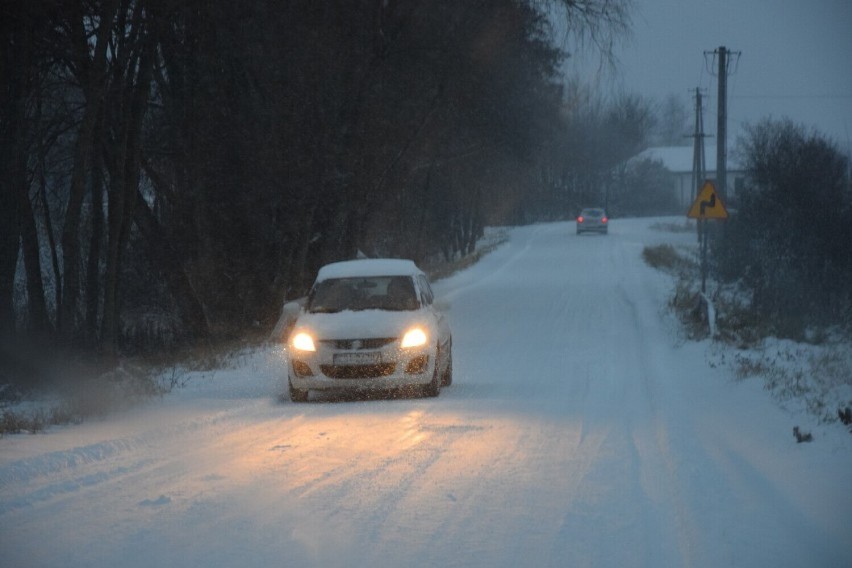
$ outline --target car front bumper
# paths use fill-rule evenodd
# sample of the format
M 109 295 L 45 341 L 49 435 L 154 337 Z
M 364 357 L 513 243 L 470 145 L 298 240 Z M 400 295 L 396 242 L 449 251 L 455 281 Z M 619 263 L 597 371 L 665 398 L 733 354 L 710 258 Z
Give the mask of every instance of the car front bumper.
M 293 388 L 304 390 L 315 390 L 334 391 L 392 389 L 409 386 L 417 386 L 429 384 L 434 374 L 436 361 L 434 349 L 417 349 L 411 350 L 388 349 L 369 353 L 376 359 L 369 362 L 340 362 L 341 357 L 358 358 L 357 354 L 345 351 L 323 350 L 313 353 L 291 352 L 289 359 L 289 381 Z

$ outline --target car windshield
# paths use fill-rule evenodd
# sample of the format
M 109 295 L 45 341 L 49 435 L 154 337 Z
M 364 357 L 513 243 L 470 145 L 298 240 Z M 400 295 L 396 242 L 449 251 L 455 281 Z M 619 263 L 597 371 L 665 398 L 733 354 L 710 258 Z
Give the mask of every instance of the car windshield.
M 583 211 L 582 215 L 584 216 L 593 217 L 602 217 L 604 214 L 602 210 L 600 209 L 588 209 Z
M 356 311 L 374 309 L 397 311 L 410 311 L 418 308 L 417 298 L 412 279 L 407 276 L 380 276 L 375 277 L 341 278 L 328 279 L 317 283 L 310 295 L 307 308 L 310 313 L 333 313 L 349 310 Z

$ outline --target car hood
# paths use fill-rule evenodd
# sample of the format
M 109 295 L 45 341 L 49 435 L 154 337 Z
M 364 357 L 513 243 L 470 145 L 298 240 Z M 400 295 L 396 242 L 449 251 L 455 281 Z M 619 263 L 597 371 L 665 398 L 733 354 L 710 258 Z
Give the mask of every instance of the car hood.
M 303 331 L 310 331 L 318 340 L 335 339 L 377 338 L 401 337 L 407 329 L 415 325 L 424 326 L 428 328 L 433 328 L 433 315 L 426 308 L 415 311 L 397 311 L 379 310 L 345 311 L 334 313 L 304 313 L 300 315 L 294 327 L 294 332 Z

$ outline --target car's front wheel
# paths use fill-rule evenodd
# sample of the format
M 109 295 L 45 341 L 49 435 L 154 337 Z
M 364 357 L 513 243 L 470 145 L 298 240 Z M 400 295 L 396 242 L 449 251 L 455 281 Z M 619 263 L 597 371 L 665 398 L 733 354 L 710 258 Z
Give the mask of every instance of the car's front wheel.
M 289 392 L 289 396 L 291 401 L 295 403 L 303 403 L 308 401 L 309 391 L 306 389 L 301 389 L 295 388 L 292 384 L 292 382 L 288 380 Z
M 447 366 L 442 376 L 441 385 L 442 387 L 451 386 L 453 379 L 453 370 L 452 351 L 450 346 L 448 357 Z
M 442 380 L 439 374 L 439 368 L 437 362 L 437 356 L 436 358 L 435 369 L 434 369 L 432 378 L 430 382 L 422 387 L 422 391 L 424 396 L 429 397 L 437 397 L 440 392 L 441 384 Z

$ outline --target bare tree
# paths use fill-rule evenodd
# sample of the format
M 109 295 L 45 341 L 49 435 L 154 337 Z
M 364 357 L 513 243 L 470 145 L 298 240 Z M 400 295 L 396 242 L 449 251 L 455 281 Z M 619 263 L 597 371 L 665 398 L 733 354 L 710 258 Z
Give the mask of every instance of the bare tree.
M 95 128 L 105 94 L 107 78 L 107 49 L 118 6 L 118 0 L 107 0 L 97 5 L 95 13 L 86 13 L 84 4 L 68 4 L 63 15 L 64 19 L 61 23 L 64 29 L 68 56 L 65 63 L 80 85 L 85 99 L 85 103 L 74 147 L 73 162 L 66 213 L 62 233 L 63 269 L 63 297 L 59 312 L 59 328 L 67 342 L 71 340 L 78 330 L 78 302 L 80 295 L 81 244 L 79 239 L 82 208 L 95 140 Z
M 687 138 L 690 134 L 690 124 L 692 113 L 681 98 L 674 94 L 670 94 L 656 107 L 656 127 L 653 131 L 652 138 L 653 144 L 664 146 L 682 146 L 692 144 Z
M 470 254 L 487 223 L 533 221 L 565 201 L 566 179 L 590 194 L 609 159 L 589 155 L 588 139 L 600 150 L 618 133 L 627 148 L 643 136 L 642 105 L 626 102 L 613 117 L 602 111 L 586 122 L 565 111 L 565 93 L 557 73 L 565 52 L 549 40 L 547 7 L 560 6 L 570 34 L 607 54 L 628 25 L 628 0 L 521 2 L 513 0 L 349 0 L 226 3 L 197 0 L 110 0 L 56 4 L 38 1 L 3 4 L 3 49 L 0 175 L 0 314 L 4 323 L 14 321 L 13 282 L 23 255 L 30 325 L 50 330 L 52 317 L 66 345 L 82 339 L 110 354 L 122 348 L 122 322 L 146 311 L 172 318 L 184 338 L 240 334 L 275 317 L 282 297 L 302 294 L 320 264 L 362 252 L 426 259 Z

